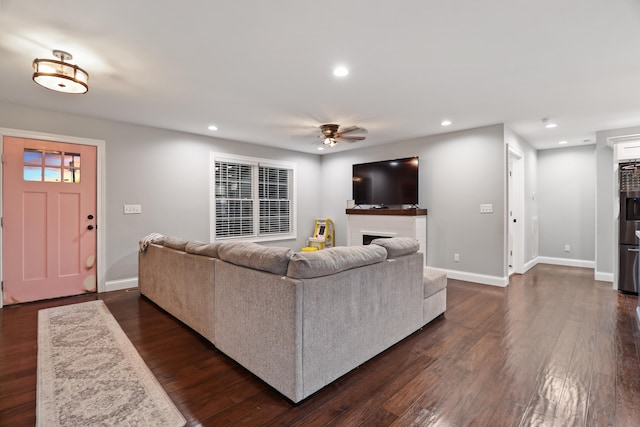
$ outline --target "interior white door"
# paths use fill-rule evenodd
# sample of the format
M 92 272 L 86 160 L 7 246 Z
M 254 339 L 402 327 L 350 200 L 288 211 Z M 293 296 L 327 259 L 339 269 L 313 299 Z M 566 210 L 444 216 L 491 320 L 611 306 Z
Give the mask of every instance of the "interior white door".
M 526 223 L 525 212 L 525 204 L 524 155 L 512 147 L 509 147 L 508 176 L 508 214 L 507 218 L 508 224 L 508 252 L 507 256 L 509 268 L 509 273 L 515 273 L 520 274 L 524 273 L 525 243 L 524 232 Z

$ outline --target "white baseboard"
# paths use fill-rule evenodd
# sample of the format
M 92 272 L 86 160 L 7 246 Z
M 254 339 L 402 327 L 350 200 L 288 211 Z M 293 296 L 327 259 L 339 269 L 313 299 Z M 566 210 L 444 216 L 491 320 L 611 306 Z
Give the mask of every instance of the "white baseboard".
M 108 281 L 105 283 L 105 287 L 104 292 L 108 292 L 113 291 L 134 288 L 138 288 L 138 277 L 133 278 L 124 279 L 118 280 Z
M 525 263 L 524 267 L 524 271 L 525 273 L 538 264 L 538 257 L 535 258 Z
M 467 281 L 482 284 L 501 287 L 505 287 L 508 285 L 509 281 L 508 277 L 491 276 L 474 273 L 452 270 L 443 269 L 438 267 L 433 267 L 438 269 L 447 273 L 447 277 L 453 279 Z
M 606 272 L 600 272 L 595 270 L 595 262 L 593 261 L 578 260 L 561 258 L 545 257 L 536 257 L 525 264 L 525 273 L 539 263 L 544 263 L 556 265 L 562 265 L 579 267 L 590 268 L 594 269 L 594 280 L 609 282 L 613 283 L 615 274 Z
M 614 279 L 614 274 L 612 273 L 601 272 L 595 271 L 594 276 L 595 280 L 609 282 L 613 283 Z
M 547 264 L 567 266 L 577 267 L 590 268 L 595 269 L 595 261 L 572 259 L 563 258 L 547 257 L 539 256 L 537 259 L 537 263 L 542 263 Z

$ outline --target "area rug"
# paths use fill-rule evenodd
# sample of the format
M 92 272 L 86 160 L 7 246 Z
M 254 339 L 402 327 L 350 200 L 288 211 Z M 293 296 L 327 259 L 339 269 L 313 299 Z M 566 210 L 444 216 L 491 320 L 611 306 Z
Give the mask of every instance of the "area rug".
M 38 314 L 37 415 L 37 426 L 184 426 L 185 420 L 155 378 L 104 303 L 100 300 L 40 310 Z

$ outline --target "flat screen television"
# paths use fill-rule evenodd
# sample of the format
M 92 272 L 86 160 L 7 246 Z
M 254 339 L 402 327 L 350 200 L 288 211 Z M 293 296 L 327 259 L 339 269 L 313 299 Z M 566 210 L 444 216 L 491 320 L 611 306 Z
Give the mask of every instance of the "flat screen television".
M 413 157 L 366 163 L 354 164 L 352 177 L 353 189 L 353 197 L 356 205 L 391 206 L 407 205 L 418 206 L 418 167 L 419 161 L 417 156 Z

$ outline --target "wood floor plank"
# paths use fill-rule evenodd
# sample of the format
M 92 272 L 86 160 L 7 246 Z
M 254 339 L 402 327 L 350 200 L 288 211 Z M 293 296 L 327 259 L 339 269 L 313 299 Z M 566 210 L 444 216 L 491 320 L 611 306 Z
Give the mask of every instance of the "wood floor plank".
M 590 386 L 588 411 L 586 420 L 588 426 L 612 426 L 616 425 L 616 397 L 609 391 L 615 388 L 615 377 L 598 373 L 594 373 Z
M 408 382 L 388 399 L 383 402 L 383 408 L 391 413 L 399 416 L 405 413 L 413 403 L 420 397 L 434 384 L 438 384 L 441 380 L 440 375 L 433 369 L 425 369 L 418 373 Z
M 489 426 L 518 426 L 520 423 L 526 410 L 526 406 L 510 400 L 503 400 L 497 407 L 491 418 L 486 425 Z
M 448 312 L 422 329 L 296 405 L 216 349 L 217 348 L 134 290 L 87 295 L 0 308 L 0 425 L 35 425 L 37 346 L 37 313 L 39 309 L 102 298 L 142 357 L 191 426 L 243 425 L 248 426 L 492 426 L 637 426 L 640 419 L 640 335 L 635 317 L 637 297 L 616 293 L 608 283 L 593 280 L 593 270 L 540 264 L 525 274 L 513 276 L 507 289 L 448 279 Z

